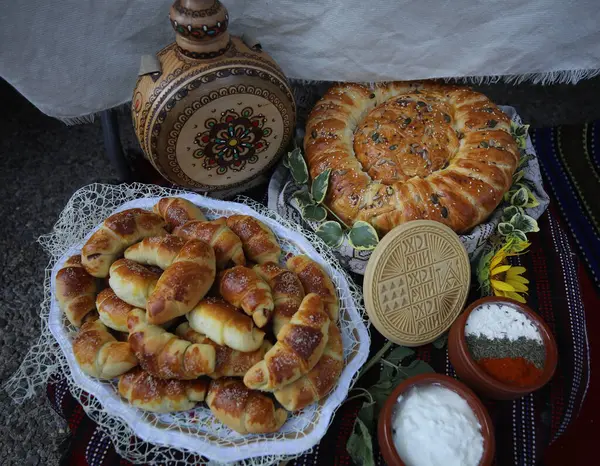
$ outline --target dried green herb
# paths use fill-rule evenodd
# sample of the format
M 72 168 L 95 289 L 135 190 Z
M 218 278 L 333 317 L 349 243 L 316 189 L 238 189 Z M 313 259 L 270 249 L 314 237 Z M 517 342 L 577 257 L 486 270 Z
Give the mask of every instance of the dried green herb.
M 489 142 L 483 141 L 481 142 L 480 142 L 479 146 L 482 148 L 488 148 L 490 147 L 488 143 Z
M 408 117 L 406 118 L 405 118 L 404 122 L 403 122 L 405 126 L 408 126 L 412 121 L 413 120 L 409 117 Z
M 487 126 L 490 128 L 493 128 L 497 126 L 498 122 L 496 120 L 492 119 L 487 122 Z
M 443 218 L 448 218 L 448 211 L 447 207 L 443 206 L 441 209 L 441 214 Z
M 317 137 L 317 132 L 316 130 L 312 130 L 311 133 L 311 137 L 314 139 L 318 138 Z
M 513 358 L 522 357 L 528 360 L 538 368 L 543 369 L 545 362 L 546 354 L 544 345 L 534 340 L 524 337 L 520 337 L 515 340 L 509 340 L 507 337 L 491 339 L 485 336 L 466 335 L 467 346 L 471 354 L 476 361 L 486 358 Z
M 392 145 L 388 148 L 391 150 L 392 150 L 392 151 L 397 149 L 397 145 Z
M 417 101 L 416 105 L 418 106 L 416 107 L 423 107 L 427 105 L 424 101 Z
M 373 99 L 377 96 L 373 93 L 371 93 L 369 97 L 371 99 Z
M 439 203 L 439 198 L 437 194 L 433 193 L 430 197 L 432 203 L 436 205 Z
M 371 136 L 371 138 L 374 142 L 378 143 L 382 142 L 380 134 L 378 132 L 374 132 Z
M 451 116 L 445 113 L 444 112 L 443 117 L 446 123 L 450 123 L 451 121 Z

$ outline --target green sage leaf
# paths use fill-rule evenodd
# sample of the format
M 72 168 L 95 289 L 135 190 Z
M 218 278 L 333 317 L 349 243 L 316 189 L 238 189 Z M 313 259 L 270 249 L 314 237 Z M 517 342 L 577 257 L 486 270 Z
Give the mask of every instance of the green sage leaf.
M 498 226 L 498 231 L 501 235 L 506 236 L 510 234 L 514 231 L 514 227 L 511 223 L 507 222 L 500 222 Z
M 316 203 L 320 204 L 324 201 L 328 188 L 329 180 L 331 169 L 327 169 L 321 173 L 313 180 L 311 188 L 312 195 Z
M 327 217 L 327 211 L 322 206 L 314 205 L 307 205 L 302 211 L 302 216 L 305 220 L 317 222 L 323 222 Z
M 357 416 L 365 425 L 370 431 L 375 429 L 376 426 L 375 421 L 375 406 L 376 406 L 375 402 L 368 402 L 370 403 L 365 402 L 362 407 L 357 414 Z
M 530 232 L 539 232 L 539 227 L 536 220 L 529 216 L 525 214 L 518 213 L 511 218 L 510 223 L 514 228 L 514 230 L 519 230 L 526 234 Z
M 343 243 L 344 235 L 341 225 L 336 221 L 327 221 L 318 226 L 315 232 L 330 248 L 336 249 L 340 247 Z
M 373 250 L 378 245 L 379 239 L 376 230 L 369 223 L 362 221 L 356 221 L 348 234 L 349 241 L 353 248 L 357 250 Z
M 438 349 L 442 349 L 446 347 L 448 339 L 448 332 L 445 332 L 432 343 L 435 348 Z
M 510 237 L 522 242 L 526 242 L 527 241 L 527 237 L 524 232 L 523 232 L 519 230 L 514 230 L 510 235 Z
M 528 201 L 529 197 L 527 188 L 523 187 L 521 187 L 513 194 L 510 200 L 511 204 L 519 207 L 523 207 Z
M 403 360 L 407 357 L 412 356 L 416 353 L 410 348 L 402 346 L 396 346 L 384 359 L 389 362 L 395 365 L 401 364 Z
M 517 214 L 519 213 L 523 213 L 523 209 L 517 206 L 511 206 L 513 205 L 506 207 L 503 211 L 502 217 L 502 221 L 507 222 Z
M 354 463 L 359 466 L 375 466 L 375 462 L 373 452 L 373 446 L 371 434 L 362 420 L 357 417 L 355 423 L 352 433 L 347 443 L 347 450 Z
M 292 199 L 295 200 L 301 210 L 310 205 L 314 205 L 315 203 L 309 191 L 301 190 L 296 192 L 292 195 Z
M 296 148 L 291 152 L 289 153 L 289 157 L 288 162 L 290 171 L 296 183 L 301 185 L 307 183 L 309 178 L 308 169 L 300 148 Z

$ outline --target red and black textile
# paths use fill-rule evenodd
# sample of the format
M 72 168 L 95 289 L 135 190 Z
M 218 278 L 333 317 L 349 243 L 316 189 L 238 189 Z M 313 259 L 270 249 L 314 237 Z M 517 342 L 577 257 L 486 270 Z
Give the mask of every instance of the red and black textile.
M 529 253 L 519 257 L 520 264 L 527 268 L 526 276 L 531 281 L 528 302 L 546 320 L 557 340 L 559 351 L 559 363 L 556 375 L 551 383 L 536 393 L 515 401 L 486 403 L 496 427 L 497 455 L 496 465 L 538 465 L 548 445 L 562 433 L 576 417 L 580 409 L 587 389 L 589 377 L 589 354 L 585 314 L 587 294 L 582 293 L 581 282 L 590 282 L 589 277 L 580 277 L 588 271 L 582 266 L 553 205 L 539 221 L 541 232 L 531 235 L 532 244 Z M 69 393 L 65 380 L 48 385 L 47 391 L 49 399 L 59 414 L 67 419 L 71 432 L 71 441 L 63 460 L 63 465 L 77 465 L 106 466 L 131 464 L 117 455 L 109 439 L 85 414 L 81 406 Z M 339 409 L 325 437 L 311 452 L 294 461 L 293 465 L 352 465 L 345 446 L 351 432 L 360 401 L 347 402 Z M 418 349 L 418 357 L 430 363 L 437 372 L 454 375 L 445 349 L 435 349 L 431 344 Z M 359 386 L 369 386 L 377 381 L 379 368 L 375 367 L 360 380 Z M 372 328 L 371 354 L 375 353 L 386 340 Z M 473 290 L 469 300 L 477 298 L 477 292 Z M 380 455 L 377 464 L 384 464 Z

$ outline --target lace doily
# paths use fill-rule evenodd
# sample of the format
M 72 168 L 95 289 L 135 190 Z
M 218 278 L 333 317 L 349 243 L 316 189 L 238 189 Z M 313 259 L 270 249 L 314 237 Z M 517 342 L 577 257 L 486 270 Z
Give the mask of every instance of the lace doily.
M 175 464 L 222 463 L 238 462 L 242 464 L 266 466 L 299 455 L 315 446 L 325 433 L 336 410 L 344 400 L 369 352 L 369 338 L 360 291 L 343 270 L 327 246 L 315 235 L 287 221 L 249 198 L 238 198 L 240 203 L 225 202 L 182 191 L 140 184 L 118 186 L 94 184 L 77 191 L 66 205 L 51 233 L 40 238 L 40 242 L 51 258 L 45 273 L 43 302 L 41 306 L 42 333 L 37 343 L 33 346 L 19 369 L 5 387 L 15 401 L 22 404 L 50 379 L 66 377 L 72 395 L 80 401 L 86 412 L 112 440 L 117 451 L 132 462 L 149 462 Z M 61 313 L 54 297 L 53 277 L 67 258 L 79 252 L 84 242 L 111 213 L 133 207 L 150 208 L 163 196 L 181 196 L 199 205 L 210 219 L 235 213 L 251 215 L 266 223 L 274 231 L 285 254 L 307 254 L 326 269 L 337 288 L 340 299 L 340 329 L 342 333 L 346 364 L 336 388 L 323 400 L 290 417 L 278 433 L 246 436 L 239 435 L 217 421 L 203 403 L 190 412 L 159 414 L 138 410 L 119 397 L 115 382 L 102 382 L 86 375 L 81 371 L 73 356 L 71 340 L 75 330 Z

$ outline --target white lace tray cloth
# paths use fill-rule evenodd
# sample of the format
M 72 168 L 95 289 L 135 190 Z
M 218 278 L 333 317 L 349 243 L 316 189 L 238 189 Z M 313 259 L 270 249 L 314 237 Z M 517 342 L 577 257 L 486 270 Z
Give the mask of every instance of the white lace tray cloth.
M 75 329 L 71 327 L 60 311 L 55 296 L 54 277 L 69 256 L 80 253 L 82 245 L 100 225 L 88 233 L 83 241 L 74 245 L 57 261 L 52 270 L 49 328 L 59 344 L 67 360 L 73 381 L 82 389 L 96 397 L 108 414 L 122 419 L 138 437 L 147 442 L 192 452 L 217 462 L 232 462 L 267 456 L 295 456 L 315 446 L 326 432 L 336 410 L 346 397 L 356 375 L 368 357 L 370 340 L 363 316 L 363 309 L 356 295 L 356 288 L 349 280 L 336 261 L 330 256 L 326 261 L 313 245 L 315 238 L 308 239 L 299 227 L 289 228 L 243 204 L 221 201 L 194 194 L 177 194 L 186 198 L 202 208 L 209 219 L 240 213 L 253 216 L 268 225 L 276 235 L 284 252 L 283 256 L 306 254 L 322 265 L 332 278 L 340 297 L 340 325 L 344 346 L 345 365 L 337 386 L 326 398 L 289 417 L 282 429 L 278 433 L 241 436 L 217 421 L 205 405 L 200 403 L 194 410 L 178 413 L 158 414 L 141 411 L 121 399 L 116 389 L 116 381 L 102 382 L 83 373 L 76 362 L 72 347 L 72 340 Z M 150 209 L 160 198 L 153 197 L 133 200 L 120 205 L 114 212 L 136 207 Z

